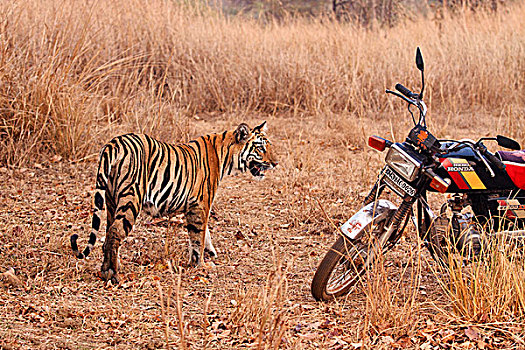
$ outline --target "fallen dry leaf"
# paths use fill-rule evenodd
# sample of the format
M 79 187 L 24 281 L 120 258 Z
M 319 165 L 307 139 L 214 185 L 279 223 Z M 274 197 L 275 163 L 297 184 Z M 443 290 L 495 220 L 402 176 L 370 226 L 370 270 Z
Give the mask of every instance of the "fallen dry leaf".
M 308 333 L 304 334 L 300 333 L 297 335 L 301 338 L 311 340 L 318 338 L 320 335 L 317 333 L 310 332 L 312 333 Z
M 236 240 L 244 240 L 246 238 L 243 233 L 239 230 L 235 233 L 235 235 L 234 236 Z
M 4 280 L 8 282 L 11 286 L 18 288 L 22 288 L 24 285 L 22 281 L 15 275 L 15 270 L 11 267 L 6 271 L 0 274 Z
M 447 343 L 451 342 L 455 340 L 456 334 L 453 330 L 449 329 L 445 330 L 443 330 L 439 331 L 439 335 L 441 336 L 441 341 Z
M 432 348 L 431 343 L 429 342 L 427 342 L 425 343 L 420 346 L 420 350 L 431 350 Z
M 402 336 L 395 342 L 392 345 L 393 348 L 403 349 L 407 348 L 412 345 L 412 342 L 408 336 Z
M 471 327 L 473 326 L 469 327 L 464 331 L 466 336 L 471 340 L 474 341 L 476 341 L 480 339 L 480 335 L 478 329 L 475 327 Z

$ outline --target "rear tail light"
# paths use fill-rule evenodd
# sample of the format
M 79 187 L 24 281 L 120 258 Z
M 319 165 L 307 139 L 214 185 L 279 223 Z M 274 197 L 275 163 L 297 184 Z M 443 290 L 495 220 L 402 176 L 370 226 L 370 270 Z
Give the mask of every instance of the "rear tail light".
M 384 151 L 386 147 L 387 143 L 387 140 L 377 136 L 370 136 L 368 140 L 368 145 L 373 148 L 380 151 Z

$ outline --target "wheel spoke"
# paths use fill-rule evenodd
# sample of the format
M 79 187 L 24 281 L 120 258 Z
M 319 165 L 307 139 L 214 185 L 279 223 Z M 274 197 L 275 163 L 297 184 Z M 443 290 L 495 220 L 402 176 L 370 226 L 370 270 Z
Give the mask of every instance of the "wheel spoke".
M 360 277 L 366 268 L 368 259 L 368 255 L 365 249 L 359 249 L 354 246 L 344 255 L 342 254 L 334 270 L 331 275 L 326 287 L 329 294 L 334 294 L 345 288 L 350 284 L 354 284 L 354 280 Z

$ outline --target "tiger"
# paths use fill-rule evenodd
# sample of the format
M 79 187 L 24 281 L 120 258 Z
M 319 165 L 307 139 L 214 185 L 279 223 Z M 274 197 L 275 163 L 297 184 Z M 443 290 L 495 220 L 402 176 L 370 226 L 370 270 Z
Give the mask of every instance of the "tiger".
M 93 197 L 93 212 L 89 240 L 83 252 L 79 252 L 77 243 L 78 235 L 73 233 L 70 240 L 73 253 L 79 260 L 87 257 L 95 244 L 101 224 L 101 214 L 106 208 L 106 238 L 103 244 L 103 261 L 99 275 L 103 280 L 118 284 L 119 258 L 119 246 L 131 231 L 141 210 L 152 217 L 170 216 L 176 214 L 183 214 L 185 218 L 185 227 L 189 234 L 189 264 L 193 266 L 201 266 L 206 251 L 212 257 L 217 257 L 217 252 L 212 243 L 208 225 L 211 208 L 220 182 L 225 176 L 249 171 L 257 179 L 264 178 L 266 171 L 278 165 L 271 143 L 266 136 L 267 126 L 266 121 L 252 129 L 246 123 L 241 123 L 235 130 L 202 136 L 185 144 L 172 144 L 159 141 L 145 134 L 131 133 L 115 137 L 102 148 L 99 159 L 95 190 Z

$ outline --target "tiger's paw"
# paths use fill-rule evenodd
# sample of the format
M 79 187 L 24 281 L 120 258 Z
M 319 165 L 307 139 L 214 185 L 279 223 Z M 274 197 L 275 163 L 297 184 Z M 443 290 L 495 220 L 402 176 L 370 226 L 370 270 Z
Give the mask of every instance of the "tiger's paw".
M 104 267 L 99 273 L 99 277 L 103 280 L 107 282 L 109 281 L 114 285 L 118 285 L 119 283 L 118 277 L 116 272 L 111 268 L 104 270 Z
M 205 248 L 204 252 L 208 254 L 211 258 L 216 258 L 218 254 L 217 253 L 217 252 L 213 246 L 212 244 L 211 247 L 205 247 Z
M 190 248 L 189 251 L 189 260 L 188 262 L 189 266 L 196 267 L 200 266 L 201 264 L 200 250 L 198 250 L 194 248 Z

